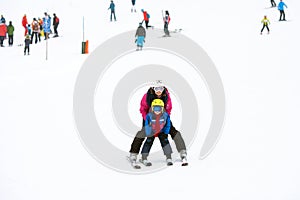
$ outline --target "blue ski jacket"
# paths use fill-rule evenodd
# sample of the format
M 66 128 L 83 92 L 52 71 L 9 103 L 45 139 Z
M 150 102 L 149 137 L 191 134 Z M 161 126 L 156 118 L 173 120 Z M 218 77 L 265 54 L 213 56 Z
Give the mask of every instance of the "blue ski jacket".
M 283 2 L 279 2 L 278 6 L 278 10 L 284 10 L 284 6 L 287 8 L 286 4 Z
M 43 29 L 45 33 L 50 33 L 51 22 L 51 18 L 49 17 L 45 18 L 43 18 Z
M 111 3 L 109 9 L 111 9 L 111 11 L 114 11 L 115 9 L 115 4 L 113 3 Z
M 149 112 L 146 117 L 145 122 L 145 130 L 146 136 L 150 136 L 154 134 L 156 134 L 155 133 L 156 115 L 152 112 Z M 160 131 L 158 131 L 165 134 L 169 134 L 171 125 L 170 118 L 170 116 L 165 112 L 163 112 L 159 119 L 160 121 Z

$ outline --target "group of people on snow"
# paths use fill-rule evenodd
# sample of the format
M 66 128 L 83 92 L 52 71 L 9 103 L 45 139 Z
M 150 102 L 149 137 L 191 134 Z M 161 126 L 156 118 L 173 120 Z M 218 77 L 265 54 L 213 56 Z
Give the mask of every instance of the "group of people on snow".
M 277 7 L 280 13 L 279 21 L 286 21 L 285 14 L 285 13 L 284 9 L 288 7 L 287 6 L 283 1 L 284 0 L 280 0 L 280 1 Z M 266 28 L 268 32 L 268 35 L 270 31 L 269 27 L 270 21 L 267 17 L 266 14 L 263 19 L 262 18 L 261 22 L 263 25 L 263 26 L 261 30 L 260 34 L 262 34 L 264 29 Z M 273 0 L 271 0 L 271 7 L 276 7 L 276 2 Z
M 59 19 L 54 12 L 53 17 L 53 23 L 51 24 L 51 18 L 50 16 L 46 11 L 43 18 L 33 18 L 32 23 L 28 22 L 26 14 L 23 16 L 22 21 L 22 25 L 24 28 L 24 38 L 25 36 L 24 45 L 25 45 L 24 50 L 24 55 L 29 55 L 30 48 L 30 44 L 34 43 L 41 42 L 41 37 L 45 37 L 44 39 L 46 40 L 50 38 L 49 35 L 52 34 L 51 25 L 54 25 L 53 26 L 54 32 L 54 36 L 52 37 L 58 37 L 58 31 Z M 4 48 L 4 40 L 7 39 L 7 35 L 8 37 L 8 44 L 9 46 L 13 46 L 14 40 L 14 33 L 15 29 L 11 21 L 10 20 L 8 25 L 6 25 L 6 20 L 3 15 L 1 15 L 0 22 L 0 46 Z

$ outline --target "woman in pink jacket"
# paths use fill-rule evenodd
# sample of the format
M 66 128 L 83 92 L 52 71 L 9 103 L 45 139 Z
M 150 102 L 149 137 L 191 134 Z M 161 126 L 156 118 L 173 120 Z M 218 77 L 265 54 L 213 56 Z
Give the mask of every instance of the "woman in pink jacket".
M 145 124 L 146 115 L 148 114 L 151 107 L 151 104 L 154 99 L 161 99 L 164 103 L 164 108 L 169 115 L 171 114 L 172 107 L 172 103 L 170 95 L 167 88 L 163 86 L 161 81 L 157 81 L 157 83 L 155 87 L 150 87 L 147 92 L 143 97 L 140 104 L 140 111 L 142 115 L 143 119 L 143 125 Z M 171 123 L 170 134 L 175 143 L 176 147 L 176 148 L 180 154 L 181 158 L 185 163 L 186 161 L 186 155 L 187 155 L 185 143 L 182 137 L 180 132 L 173 126 L 172 121 Z M 136 162 L 138 153 L 140 152 L 140 149 L 146 136 L 145 133 L 144 126 L 142 130 L 138 131 L 131 145 L 130 154 L 130 161 L 132 162 Z

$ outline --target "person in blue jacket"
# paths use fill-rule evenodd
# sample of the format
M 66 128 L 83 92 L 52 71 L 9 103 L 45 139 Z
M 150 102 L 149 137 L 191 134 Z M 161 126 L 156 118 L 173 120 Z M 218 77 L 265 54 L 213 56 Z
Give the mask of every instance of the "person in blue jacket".
M 111 10 L 110 21 L 112 21 L 112 14 L 114 16 L 114 20 L 116 21 L 115 10 L 115 5 L 113 1 L 114 0 L 111 0 L 110 7 L 109 6 L 108 11 L 110 9 Z
M 286 21 L 285 16 L 284 7 L 288 8 L 287 7 L 287 5 L 281 0 L 280 1 L 278 5 L 278 9 L 280 12 L 280 17 L 279 21 Z
M 51 18 L 46 12 L 44 13 L 45 17 L 43 19 L 43 27 L 45 38 L 45 40 L 49 39 L 49 35 L 51 31 Z
M 173 165 L 171 156 L 172 152 L 172 149 L 169 143 L 168 139 L 168 135 L 170 131 L 171 126 L 170 117 L 168 113 L 164 111 L 164 102 L 160 99 L 154 99 L 151 104 L 151 108 L 149 113 L 147 115 L 145 121 L 145 133 L 147 137 L 146 141 L 145 141 L 141 152 L 142 156 L 141 162 L 146 166 L 151 166 L 152 164 L 151 162 L 147 160 L 150 151 L 154 141 L 155 137 L 158 137 L 160 141 L 164 154 L 165 155 L 167 159 L 166 160 L 168 166 Z

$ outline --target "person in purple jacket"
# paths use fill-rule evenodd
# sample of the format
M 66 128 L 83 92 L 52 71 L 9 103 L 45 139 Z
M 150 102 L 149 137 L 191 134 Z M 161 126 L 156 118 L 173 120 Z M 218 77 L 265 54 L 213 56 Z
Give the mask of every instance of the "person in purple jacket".
M 145 131 L 145 127 L 144 127 L 147 114 L 148 114 L 151 107 L 151 104 L 154 99 L 161 99 L 164 103 L 164 109 L 169 116 L 171 113 L 172 107 L 172 103 L 168 89 L 164 86 L 163 85 L 161 80 L 157 80 L 155 86 L 149 88 L 147 92 L 143 97 L 140 104 L 140 113 L 142 114 L 143 120 L 143 128 L 139 131 L 137 133 L 131 145 L 130 151 L 130 155 L 129 157 L 131 162 L 136 162 L 140 149 L 146 136 Z M 185 163 L 187 163 L 186 158 L 187 154 L 186 147 L 185 143 L 182 137 L 180 132 L 173 126 L 172 122 L 170 122 L 170 129 L 169 133 L 174 141 L 176 146 L 177 151 L 180 153 L 181 160 Z

